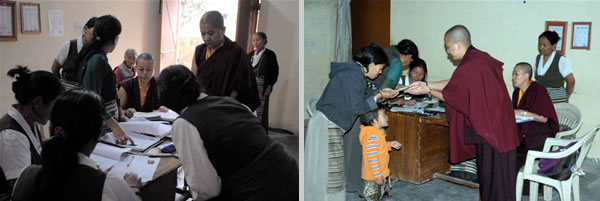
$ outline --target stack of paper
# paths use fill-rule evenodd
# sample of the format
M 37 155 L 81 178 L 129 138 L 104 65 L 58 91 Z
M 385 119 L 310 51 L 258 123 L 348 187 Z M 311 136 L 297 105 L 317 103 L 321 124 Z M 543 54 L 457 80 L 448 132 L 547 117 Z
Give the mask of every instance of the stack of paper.
M 170 134 L 171 129 L 171 125 L 164 124 L 163 122 L 155 121 L 149 121 L 145 122 L 138 121 L 134 122 L 123 122 L 119 123 L 123 129 L 124 130 L 129 133 L 141 133 L 155 136 L 161 138 L 166 136 Z
M 171 110 L 167 111 L 169 112 L 161 112 L 157 111 L 151 112 L 135 112 L 133 117 L 143 117 L 149 120 L 160 120 L 172 122 L 178 117 L 178 114 L 175 112 Z
M 100 167 L 102 171 L 104 171 L 119 162 L 124 155 L 124 153 L 131 151 L 131 148 L 125 148 L 109 145 L 102 143 L 98 143 L 95 148 L 93 152 L 90 156 L 91 159 L 96 162 L 96 164 Z

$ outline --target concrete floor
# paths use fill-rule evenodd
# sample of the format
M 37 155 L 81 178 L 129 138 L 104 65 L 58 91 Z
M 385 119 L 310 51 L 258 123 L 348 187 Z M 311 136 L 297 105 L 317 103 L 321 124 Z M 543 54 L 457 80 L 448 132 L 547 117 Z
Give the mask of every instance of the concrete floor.
M 384 197 L 383 201 L 470 201 L 477 201 L 479 194 L 478 189 L 476 189 L 438 179 L 435 179 L 422 185 L 417 185 L 401 181 L 394 182 L 392 189 L 392 197 Z M 594 161 L 586 158 L 582 169 L 587 174 L 580 178 L 580 187 L 581 201 L 600 201 L 600 163 Z M 347 193 L 347 201 L 361 201 L 365 199 L 358 196 L 356 192 Z M 560 199 L 556 190 L 554 190 L 552 201 L 559 201 Z M 529 200 L 529 196 L 523 196 L 522 200 Z M 539 200 L 544 200 L 540 198 Z

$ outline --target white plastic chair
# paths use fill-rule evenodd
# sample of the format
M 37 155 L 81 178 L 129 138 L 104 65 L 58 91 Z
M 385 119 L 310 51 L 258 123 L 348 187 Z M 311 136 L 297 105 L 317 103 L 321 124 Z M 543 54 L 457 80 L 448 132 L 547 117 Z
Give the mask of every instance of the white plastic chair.
M 530 190 L 530 201 L 534 201 L 537 200 L 538 190 L 538 184 L 541 183 L 544 185 L 544 200 L 552 200 L 552 188 L 556 188 L 562 201 L 570 201 L 572 193 L 575 201 L 580 201 L 579 186 L 579 175 L 572 173 L 570 177 L 564 181 L 556 180 L 552 178 L 540 175 L 537 172 L 539 169 L 538 163 L 540 158 L 555 159 L 565 158 L 580 149 L 580 151 L 575 164 L 576 168 L 581 168 L 586 157 L 591 147 L 595 135 L 600 129 L 600 125 L 598 125 L 583 136 L 579 138 L 570 140 L 551 138 L 547 138 L 542 152 L 536 151 L 528 151 L 525 165 L 519 171 L 517 176 L 516 193 L 516 200 L 520 201 L 522 196 L 522 189 L 524 180 L 529 180 L 530 184 L 529 192 Z M 552 146 L 565 146 L 572 142 L 577 142 L 567 149 L 561 152 L 549 153 Z
M 575 105 L 567 103 L 558 103 L 554 105 L 555 109 L 558 117 L 559 125 L 565 126 L 571 129 L 564 131 L 558 132 L 554 138 L 561 139 L 566 137 L 570 139 L 574 138 L 574 136 L 580 128 L 582 124 L 582 115 L 579 109 Z

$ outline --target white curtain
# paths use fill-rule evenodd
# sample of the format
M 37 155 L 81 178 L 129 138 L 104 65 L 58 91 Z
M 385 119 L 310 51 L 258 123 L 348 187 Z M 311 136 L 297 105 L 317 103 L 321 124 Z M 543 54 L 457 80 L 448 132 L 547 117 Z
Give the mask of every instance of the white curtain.
M 337 0 L 337 13 L 336 34 L 337 32 L 336 39 L 336 47 L 335 60 L 338 62 L 342 62 L 351 61 L 352 39 L 351 25 L 350 0 Z

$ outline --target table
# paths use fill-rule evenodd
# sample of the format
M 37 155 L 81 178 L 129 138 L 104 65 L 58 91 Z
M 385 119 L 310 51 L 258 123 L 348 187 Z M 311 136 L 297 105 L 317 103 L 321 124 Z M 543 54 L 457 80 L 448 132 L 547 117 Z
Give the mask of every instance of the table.
M 416 184 L 421 184 L 430 181 L 435 173 L 446 174 L 450 172 L 448 141 L 448 124 L 445 113 L 439 113 L 433 116 L 428 117 L 410 113 L 392 112 L 387 112 L 389 123 L 386 140 L 390 141 L 395 140 L 401 143 L 403 147 L 398 151 L 393 149 L 390 153 L 390 177 Z
M 161 157 L 160 161 L 151 181 L 147 182 L 140 190 L 141 192 L 142 200 L 147 201 L 171 201 L 175 200 L 175 193 L 177 181 L 177 168 L 181 166 L 181 163 L 179 159 L 174 157 Z M 162 143 L 168 143 L 172 140 L 168 140 Z

